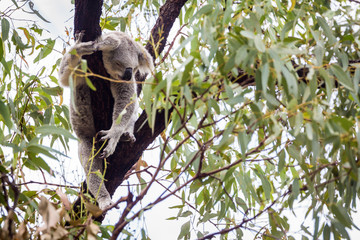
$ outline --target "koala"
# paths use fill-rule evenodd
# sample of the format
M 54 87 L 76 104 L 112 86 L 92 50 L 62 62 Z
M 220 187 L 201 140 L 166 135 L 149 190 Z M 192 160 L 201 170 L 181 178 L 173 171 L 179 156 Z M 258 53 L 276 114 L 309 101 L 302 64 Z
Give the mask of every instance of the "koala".
M 100 177 L 94 173 L 97 171 L 103 172 L 103 160 L 113 154 L 120 139 L 124 134 L 130 142 L 136 142 L 134 134 L 134 125 L 137 118 L 138 103 L 137 94 L 137 85 L 135 81 L 135 74 L 138 72 L 143 75 L 151 73 L 154 67 L 151 55 L 146 50 L 143 46 L 136 42 L 126 34 L 121 32 L 111 32 L 104 35 L 95 41 L 81 42 L 82 34 L 77 35 L 75 44 L 63 57 L 60 64 L 59 76 L 61 85 L 65 86 L 69 86 L 70 77 L 73 81 L 73 93 L 71 94 L 70 111 L 70 118 L 72 126 L 79 140 L 78 150 L 80 160 L 87 176 L 86 179 L 89 191 L 95 196 L 100 208 L 103 209 L 112 204 L 110 195 Z M 114 106 L 112 116 L 112 125 L 110 129 L 101 131 L 97 133 L 95 129 L 91 106 L 90 89 L 86 83 L 83 72 L 77 68 L 81 60 L 82 56 L 91 54 L 97 51 L 102 51 L 104 67 L 112 78 L 110 85 L 110 90 L 114 99 Z M 101 154 L 94 155 L 94 140 L 97 135 L 101 137 L 100 141 L 107 141 L 106 147 L 102 150 Z

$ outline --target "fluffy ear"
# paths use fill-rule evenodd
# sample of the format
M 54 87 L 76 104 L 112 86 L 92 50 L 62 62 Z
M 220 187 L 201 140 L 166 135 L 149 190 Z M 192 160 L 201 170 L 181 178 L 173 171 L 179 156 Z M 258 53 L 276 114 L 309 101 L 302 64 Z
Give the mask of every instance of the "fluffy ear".
M 142 75 L 145 74 L 150 74 L 154 68 L 153 61 L 152 57 L 144 47 L 139 44 L 138 43 L 139 47 L 138 58 L 139 64 L 138 69 Z

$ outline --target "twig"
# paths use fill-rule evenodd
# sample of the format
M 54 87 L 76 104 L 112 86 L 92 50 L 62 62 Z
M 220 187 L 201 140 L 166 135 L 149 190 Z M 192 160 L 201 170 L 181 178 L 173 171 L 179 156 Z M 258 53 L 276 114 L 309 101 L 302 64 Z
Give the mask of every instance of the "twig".
M 168 56 L 170 52 L 171 48 L 172 49 L 176 39 L 181 32 L 184 27 L 188 25 L 188 23 L 187 23 L 182 26 L 181 27 L 176 34 L 173 40 L 170 45 L 168 50 L 167 51 L 164 56 L 159 63 L 159 64 L 163 63 Z
M 64 185 L 60 184 L 48 183 L 33 181 L 29 181 L 27 182 L 16 184 L 18 186 L 32 184 L 34 184 L 47 185 L 60 187 L 71 188 L 78 189 L 81 187 L 75 186 Z

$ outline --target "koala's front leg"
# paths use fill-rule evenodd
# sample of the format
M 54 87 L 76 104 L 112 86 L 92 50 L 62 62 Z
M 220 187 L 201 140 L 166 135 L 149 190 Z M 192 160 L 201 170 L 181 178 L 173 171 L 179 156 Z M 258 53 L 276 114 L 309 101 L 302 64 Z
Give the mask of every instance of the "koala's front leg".
M 136 141 L 135 137 L 133 133 L 134 124 L 136 120 L 135 116 L 138 106 L 138 101 L 136 95 L 136 84 L 132 81 L 121 83 L 111 82 L 111 91 L 114 98 L 113 121 L 111 128 L 108 130 L 99 131 L 99 135 L 102 136 L 101 141 L 109 140 L 106 147 L 100 157 L 107 157 L 113 154 L 119 141 L 120 137 L 124 134 L 128 137 L 130 141 L 134 142 Z M 119 116 L 122 114 L 120 122 L 118 122 Z

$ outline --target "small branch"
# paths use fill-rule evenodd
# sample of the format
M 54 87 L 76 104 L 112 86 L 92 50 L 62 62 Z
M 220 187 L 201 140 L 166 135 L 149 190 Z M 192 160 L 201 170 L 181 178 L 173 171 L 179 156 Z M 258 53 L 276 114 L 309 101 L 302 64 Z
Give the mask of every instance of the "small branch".
M 27 182 L 16 184 L 18 186 L 32 184 L 47 185 L 60 187 L 71 188 L 78 189 L 81 187 L 75 186 L 64 185 L 60 184 L 48 183 L 33 181 L 29 181 Z
M 168 56 L 171 50 L 172 49 L 176 39 L 180 34 L 183 28 L 189 24 L 187 23 L 182 26 L 181 27 L 176 34 L 167 51 L 164 56 L 157 65 L 158 65 L 164 62 L 165 60 Z

